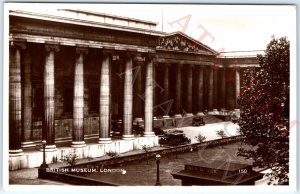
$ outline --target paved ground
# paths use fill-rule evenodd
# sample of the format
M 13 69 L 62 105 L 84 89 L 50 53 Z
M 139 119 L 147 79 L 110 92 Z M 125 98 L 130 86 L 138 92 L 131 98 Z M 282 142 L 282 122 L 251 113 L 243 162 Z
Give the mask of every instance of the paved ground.
M 163 184 L 174 185 L 180 184 L 179 180 L 174 180 L 170 178 L 170 173 L 177 170 L 182 169 L 184 162 L 194 161 L 202 157 L 206 158 L 223 157 L 230 157 L 235 158 L 235 153 L 238 145 L 229 145 L 224 147 L 226 149 L 215 148 L 204 150 L 197 152 L 192 152 L 183 154 L 178 157 L 178 159 L 170 157 L 162 159 L 161 167 L 162 169 L 162 180 Z M 128 172 L 122 177 L 118 175 L 111 174 L 111 177 L 103 174 L 98 177 L 104 176 L 109 179 L 116 180 L 121 183 L 120 184 L 124 183 L 129 185 L 128 180 L 130 180 L 132 185 L 136 184 L 143 185 L 147 183 L 151 185 L 155 178 L 156 170 L 155 172 L 154 158 L 150 162 L 151 165 L 146 165 L 145 162 L 140 164 L 136 164 L 132 166 L 126 166 Z M 224 129 L 226 134 L 229 136 L 236 135 L 236 126 L 227 122 L 222 122 L 224 123 L 209 124 L 199 127 L 185 127 L 181 128 L 187 136 L 187 137 L 191 138 L 192 142 L 196 142 L 195 136 L 201 133 L 207 137 L 207 140 L 217 139 L 216 130 Z M 48 180 L 38 179 L 37 168 L 32 168 L 28 169 L 24 169 L 16 171 L 9 171 L 9 183 L 12 184 L 40 185 L 45 184 L 49 184 L 62 185 L 63 183 Z M 140 150 L 136 150 L 128 153 L 121 154 L 123 155 L 132 154 L 143 152 Z M 64 163 L 56 163 L 49 166 L 54 167 L 64 166 Z M 123 178 L 125 177 L 137 177 L 136 181 L 130 178 Z M 145 176 L 145 168 L 149 175 L 150 176 Z M 84 163 L 88 159 L 84 159 L 79 161 Z M 138 178 L 139 177 L 146 177 L 146 179 Z M 158 147 L 154 149 L 162 149 Z M 244 159 L 237 159 L 241 161 Z
M 199 160 L 204 160 L 209 159 L 225 161 L 235 161 L 239 163 L 251 164 L 251 161 L 236 156 L 237 149 L 241 146 L 238 142 L 237 144 L 233 144 L 222 147 L 209 148 L 201 150 L 184 153 L 177 156 L 173 155 L 162 157 L 160 165 L 160 174 L 161 184 L 167 186 L 181 185 L 181 181 L 172 177 L 171 173 L 173 173 L 184 169 L 184 164 L 198 161 Z M 132 163 L 118 167 L 112 168 L 109 170 L 126 170 L 125 174 L 121 172 L 106 172 L 86 173 L 80 175 L 82 176 L 99 180 L 106 181 L 121 185 L 134 186 L 141 185 L 145 185 L 151 186 L 156 183 L 156 167 L 155 158 L 150 158 L 148 165 L 146 161 Z

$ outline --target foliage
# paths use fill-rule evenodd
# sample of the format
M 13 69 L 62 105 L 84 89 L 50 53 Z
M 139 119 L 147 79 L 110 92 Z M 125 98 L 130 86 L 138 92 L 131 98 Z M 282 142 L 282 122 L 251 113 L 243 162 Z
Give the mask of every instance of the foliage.
M 200 133 L 196 136 L 195 135 L 195 139 L 200 143 L 203 143 L 206 139 L 206 137 Z
M 62 161 L 64 161 L 71 166 L 74 166 L 78 161 L 78 156 L 75 150 L 73 150 L 73 153 L 69 153 L 68 155 L 63 156 Z
M 222 139 L 228 136 L 226 134 L 224 131 L 225 130 L 220 129 L 222 130 L 217 130 L 216 133 L 216 135 L 222 138 Z
M 110 157 L 111 158 L 116 158 L 120 155 L 116 152 L 114 151 L 108 151 L 110 152 L 106 152 L 106 155 Z
M 238 117 L 236 113 L 234 112 L 231 116 L 231 122 L 235 124 L 238 122 Z
M 268 167 L 272 169 L 272 175 L 278 180 L 280 184 L 288 181 L 289 155 L 289 76 L 290 52 L 289 50 L 290 44 L 286 37 L 276 39 L 273 37 L 268 45 L 264 56 L 258 55 L 260 68 L 245 71 L 245 79 L 242 86 L 241 95 L 238 102 L 240 104 L 242 111 L 239 121 L 241 135 L 245 136 L 245 142 L 257 148 L 254 150 L 239 149 L 238 155 L 254 159 L 254 164 L 259 167 Z
M 151 147 L 148 145 L 142 145 L 142 150 L 146 153 L 150 152 L 151 151 Z
M 148 158 L 148 154 L 151 150 L 152 148 L 148 145 L 142 145 L 142 149 L 146 154 L 147 165 L 148 163 L 149 165 Z

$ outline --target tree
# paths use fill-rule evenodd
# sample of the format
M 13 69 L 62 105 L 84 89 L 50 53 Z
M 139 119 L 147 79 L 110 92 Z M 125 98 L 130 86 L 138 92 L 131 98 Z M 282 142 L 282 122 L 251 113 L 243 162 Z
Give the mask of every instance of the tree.
M 151 149 L 150 145 L 144 145 L 143 144 L 142 149 L 146 154 L 146 156 L 147 166 L 149 164 L 148 161 L 148 153 L 151 151 L 152 147 Z
M 290 43 L 286 37 L 276 39 L 273 37 L 266 49 L 265 55 L 258 55 L 259 65 L 261 67 L 251 70 L 249 69 L 244 72 L 245 79 L 242 85 L 241 95 L 238 102 L 240 104 L 242 111 L 239 121 L 241 135 L 245 137 L 245 142 L 253 146 L 254 149 L 250 150 L 240 148 L 238 154 L 247 158 L 252 158 L 254 161 L 254 166 L 272 168 L 271 176 L 278 180 L 280 184 L 288 182 L 289 162 L 289 85 Z
M 206 140 L 206 136 L 202 135 L 201 131 L 196 137 L 195 135 L 195 139 L 200 143 L 202 143 Z
M 220 129 L 221 130 L 216 130 L 216 135 L 222 139 L 227 137 L 226 132 L 225 134 L 224 130 Z M 221 147 L 224 148 L 223 143 L 221 143 Z

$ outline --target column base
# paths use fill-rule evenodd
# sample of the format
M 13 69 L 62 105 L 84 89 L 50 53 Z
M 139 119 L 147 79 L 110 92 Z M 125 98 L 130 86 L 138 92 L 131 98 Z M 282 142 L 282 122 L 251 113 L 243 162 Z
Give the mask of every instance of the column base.
M 56 145 L 46 145 L 45 148 L 45 152 L 52 152 L 57 151 Z M 42 152 L 42 149 L 41 150 Z
M 225 108 L 221 108 L 220 111 L 220 112 L 221 115 L 225 115 L 226 113 L 226 109 Z
M 194 116 L 193 113 L 188 113 L 187 112 L 186 117 L 190 117 Z
M 85 147 L 86 146 L 85 141 L 72 141 L 71 147 L 78 148 Z
M 234 111 L 239 118 L 240 116 L 240 109 L 234 109 Z
M 37 145 L 32 141 L 28 141 L 24 142 L 21 142 L 21 147 L 24 148 L 30 147 L 34 147 Z
M 135 135 L 123 135 L 122 138 L 124 140 L 131 140 L 135 139 L 134 136 Z
M 99 137 L 98 144 L 108 144 L 112 143 L 111 138 L 100 138 Z
M 218 110 L 217 109 L 213 109 L 213 113 L 216 114 L 220 114 Z
M 21 149 L 17 149 L 19 150 L 9 150 L 9 157 L 16 157 L 24 155 L 23 150 Z
M 155 135 L 155 133 L 153 132 L 144 132 L 143 136 L 146 137 L 154 137 Z
M 163 118 L 166 119 L 171 117 L 168 115 L 164 115 Z
M 197 115 L 198 116 L 204 116 L 206 115 L 202 112 L 198 112 Z
M 176 114 L 175 113 L 174 118 L 182 118 L 182 115 L 180 114 Z

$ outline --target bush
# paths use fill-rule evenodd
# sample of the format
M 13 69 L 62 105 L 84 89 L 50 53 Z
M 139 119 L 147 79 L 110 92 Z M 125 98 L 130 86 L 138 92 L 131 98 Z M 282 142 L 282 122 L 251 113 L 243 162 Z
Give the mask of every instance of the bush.
M 63 155 L 62 161 L 63 161 L 70 165 L 70 166 L 74 166 L 78 161 L 78 156 L 75 150 L 74 149 L 73 153 L 69 153 L 68 155 L 64 156 Z
M 118 153 L 113 151 L 108 151 L 110 152 L 105 152 L 107 153 L 105 154 L 111 158 L 116 158 L 120 155 Z
M 217 136 L 222 138 L 222 139 L 226 137 L 227 137 L 227 136 L 224 131 L 225 130 L 220 129 L 222 130 L 217 130 L 216 133 Z

